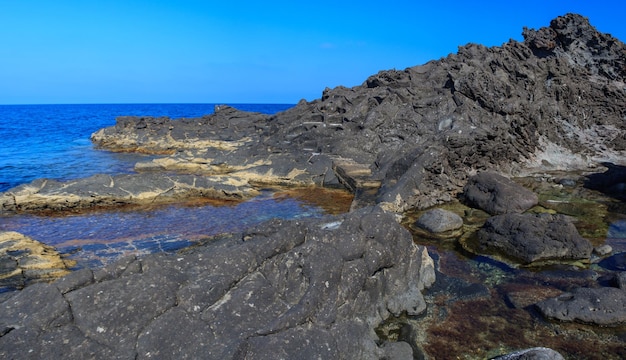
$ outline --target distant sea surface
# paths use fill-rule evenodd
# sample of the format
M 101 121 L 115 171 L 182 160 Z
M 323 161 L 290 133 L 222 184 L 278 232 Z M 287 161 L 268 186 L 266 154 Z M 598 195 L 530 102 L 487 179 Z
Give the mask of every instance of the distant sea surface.
M 137 116 L 167 116 L 173 119 L 195 117 L 199 117 L 213 113 L 215 104 L 83 104 L 79 105 L 0 105 L 0 193 L 38 178 L 66 180 L 89 176 L 99 173 L 114 174 L 132 172 L 133 165 L 144 155 L 116 153 L 95 149 L 90 140 L 91 134 L 102 128 L 115 125 L 116 117 L 128 115 Z M 291 108 L 294 104 L 229 104 L 240 110 L 272 114 Z

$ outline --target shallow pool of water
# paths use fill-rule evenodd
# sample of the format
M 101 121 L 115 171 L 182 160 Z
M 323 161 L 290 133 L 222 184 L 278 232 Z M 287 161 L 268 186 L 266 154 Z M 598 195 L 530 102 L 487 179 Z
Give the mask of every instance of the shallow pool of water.
M 140 255 L 157 252 L 168 252 L 175 251 L 216 235 L 241 231 L 274 218 L 290 219 L 322 216 L 331 213 L 348 211 L 352 197 L 349 193 L 339 190 L 304 188 L 285 191 L 266 190 L 259 196 L 244 202 L 196 200 L 181 204 L 139 209 L 124 209 L 112 211 L 90 211 L 77 214 L 37 215 L 21 215 L 0 217 L 0 231 L 16 231 L 46 244 L 54 246 L 58 251 L 77 263 L 76 268 L 87 267 L 94 268 L 102 266 L 127 255 Z

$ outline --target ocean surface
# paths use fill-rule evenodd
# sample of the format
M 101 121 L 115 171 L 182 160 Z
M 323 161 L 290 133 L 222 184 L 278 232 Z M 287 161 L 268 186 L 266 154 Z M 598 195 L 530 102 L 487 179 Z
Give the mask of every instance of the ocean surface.
M 90 135 L 101 128 L 115 125 L 116 117 L 125 115 L 144 116 L 169 116 L 170 118 L 197 117 L 213 113 L 215 104 L 86 104 L 82 105 L 0 105 L 0 192 L 38 178 L 47 178 L 63 180 L 89 176 L 98 173 L 114 174 L 131 172 L 134 164 L 142 155 L 115 153 L 95 149 L 90 140 Z M 293 104 L 230 104 L 241 110 L 271 114 L 290 108 Z

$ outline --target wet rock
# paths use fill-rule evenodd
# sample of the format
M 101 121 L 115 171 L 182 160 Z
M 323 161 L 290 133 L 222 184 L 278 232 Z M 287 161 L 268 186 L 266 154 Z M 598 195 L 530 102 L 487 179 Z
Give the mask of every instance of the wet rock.
M 538 204 L 538 195 L 511 180 L 499 174 L 487 172 L 483 172 L 470 178 L 464 188 L 463 195 L 466 201 L 473 206 L 483 210 L 493 215 L 512 213 L 521 213 Z
M 419 217 L 415 223 L 415 225 L 432 233 L 442 233 L 457 230 L 463 226 L 463 219 L 458 215 L 450 211 L 437 208 L 438 209 L 433 209 L 426 212 Z
M 576 228 L 566 216 L 562 215 L 540 214 L 506 214 L 490 217 L 477 234 L 478 235 L 480 251 L 485 252 L 495 252 L 520 261 L 525 264 L 543 260 L 589 259 L 593 248 L 589 241 L 581 237 Z
M 626 290 L 626 271 L 624 271 L 617 273 L 615 276 L 615 281 L 616 287 L 620 288 L 621 289 Z
M 549 348 L 539 347 L 527 349 L 500 356 L 493 358 L 493 360 L 564 360 L 564 358 L 561 354 L 554 350 Z
M 17 232 L 0 232 L 0 289 L 6 288 L 11 289 L 19 289 L 31 283 L 54 280 L 69 273 L 69 268 L 73 266 L 73 262 L 64 260 L 58 252 L 52 247 L 35 240 Z
M 618 253 L 604 259 L 598 263 L 600 266 L 609 270 L 618 271 L 626 271 L 626 252 L 621 252 L 623 253 Z
M 171 202 L 192 197 L 208 197 L 212 198 L 237 200 L 249 198 L 259 193 L 252 189 L 247 182 L 240 179 L 227 177 L 212 177 L 178 174 L 144 173 L 146 174 L 108 175 L 95 175 L 91 177 L 63 182 L 45 179 L 40 179 L 14 188 L 0 194 L 0 210 L 9 212 L 24 211 L 53 211 L 117 206 L 132 204 L 150 204 Z
M 300 221 L 275 220 L 241 234 L 219 239 L 205 245 L 191 248 L 179 254 L 155 254 L 140 258 L 127 258 L 96 273 L 86 270 L 62 279 L 57 283 L 28 288 L 0 304 L 0 356 L 9 358 L 29 352 L 34 357 L 44 357 L 49 347 L 45 344 L 73 337 L 69 344 L 83 344 L 75 347 L 59 345 L 54 354 L 66 358 L 85 358 L 103 346 L 107 358 L 201 357 L 209 359 L 271 357 L 278 355 L 288 358 L 314 357 L 376 359 L 396 354 L 411 355 L 411 347 L 403 343 L 380 345 L 374 329 L 386 319 L 403 314 L 418 315 L 427 307 L 420 291 L 434 282 L 434 265 L 425 248 L 414 244 L 411 235 L 395 221 L 395 217 L 375 208 L 364 208 L 347 215 Z M 37 298 L 47 299 L 48 307 L 33 308 Z
M 548 318 L 563 321 L 575 321 L 597 325 L 606 326 L 618 325 L 626 322 L 626 290 L 612 287 L 603 287 L 601 288 L 577 288 L 569 292 L 562 294 L 557 297 L 542 301 L 535 305 L 541 314 Z

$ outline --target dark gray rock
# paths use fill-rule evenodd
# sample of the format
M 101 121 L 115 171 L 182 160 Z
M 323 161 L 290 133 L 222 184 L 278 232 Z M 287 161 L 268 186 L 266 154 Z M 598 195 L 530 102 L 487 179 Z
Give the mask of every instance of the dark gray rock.
M 493 360 L 564 360 L 564 358 L 561 354 L 554 350 L 549 348 L 539 347 L 518 351 L 504 355 L 493 358 Z
M 495 252 L 525 263 L 530 263 L 542 260 L 554 260 L 589 259 L 592 251 L 592 246 L 589 241 L 581 237 L 576 228 L 566 216 L 562 215 L 540 214 L 505 214 L 489 218 L 477 234 L 479 241 L 480 251 L 490 253 Z
M 538 195 L 511 180 L 499 174 L 488 172 L 484 172 L 470 178 L 464 188 L 463 196 L 470 205 L 481 209 L 493 215 L 512 213 L 521 213 L 538 204 Z
M 314 154 L 347 158 L 371 168 L 371 178 L 382 183 L 376 199 L 390 210 L 401 211 L 410 208 L 425 209 L 455 198 L 465 184 L 469 174 L 490 170 L 509 175 L 556 170 L 588 169 L 595 165 L 588 159 L 601 158 L 616 161 L 616 154 L 626 149 L 626 124 L 623 120 L 626 97 L 623 87 L 626 77 L 626 46 L 620 41 L 593 28 L 585 16 L 567 14 L 553 20 L 549 25 L 538 30 L 524 29 L 524 42 L 512 40 L 496 48 L 470 44 L 460 47 L 458 53 L 422 65 L 400 70 L 382 71 L 369 77 L 360 86 L 325 89 L 320 98 L 310 102 L 302 101 L 289 110 L 270 116 L 239 112 L 223 106 L 212 116 L 181 120 L 137 118 L 120 118 L 116 127 L 103 130 L 93 137 L 96 144 L 109 148 L 143 149 L 152 147 L 168 152 L 184 149 L 204 151 L 207 158 L 213 158 L 221 146 L 237 145 L 238 153 L 266 157 L 270 154 L 291 154 L 299 169 L 306 169 Z M 232 158 L 224 164 L 241 165 L 244 160 Z M 210 145 L 200 145 L 206 140 L 217 142 Z M 615 184 L 622 189 L 623 180 Z
M 434 282 L 434 265 L 425 248 L 414 244 L 411 235 L 395 221 L 395 217 L 376 208 L 364 208 L 350 214 L 313 220 L 295 221 L 276 220 L 241 234 L 219 239 L 205 245 L 190 248 L 179 254 L 155 254 L 140 258 L 129 257 L 98 271 L 85 270 L 72 274 L 56 283 L 31 286 L 0 304 L 0 357 L 16 357 L 20 354 L 33 354 L 32 358 L 45 357 L 49 343 L 66 342 L 53 350 L 54 356 L 61 358 L 201 358 L 213 359 L 236 358 L 339 358 L 372 359 L 412 356 L 411 347 L 405 343 L 380 345 L 374 329 L 390 316 L 419 315 L 427 307 L 420 291 Z
M 612 287 L 603 287 L 601 288 L 578 288 L 554 298 L 545 300 L 536 304 L 537 308 L 541 314 L 548 318 L 563 321 L 574 321 L 603 326 L 609 326 L 618 325 L 626 323 L 626 290 Z
M 450 211 L 437 208 L 438 209 L 433 209 L 426 212 L 419 217 L 415 223 L 415 225 L 433 233 L 439 233 L 456 230 L 463 226 L 463 219 L 458 215 Z

